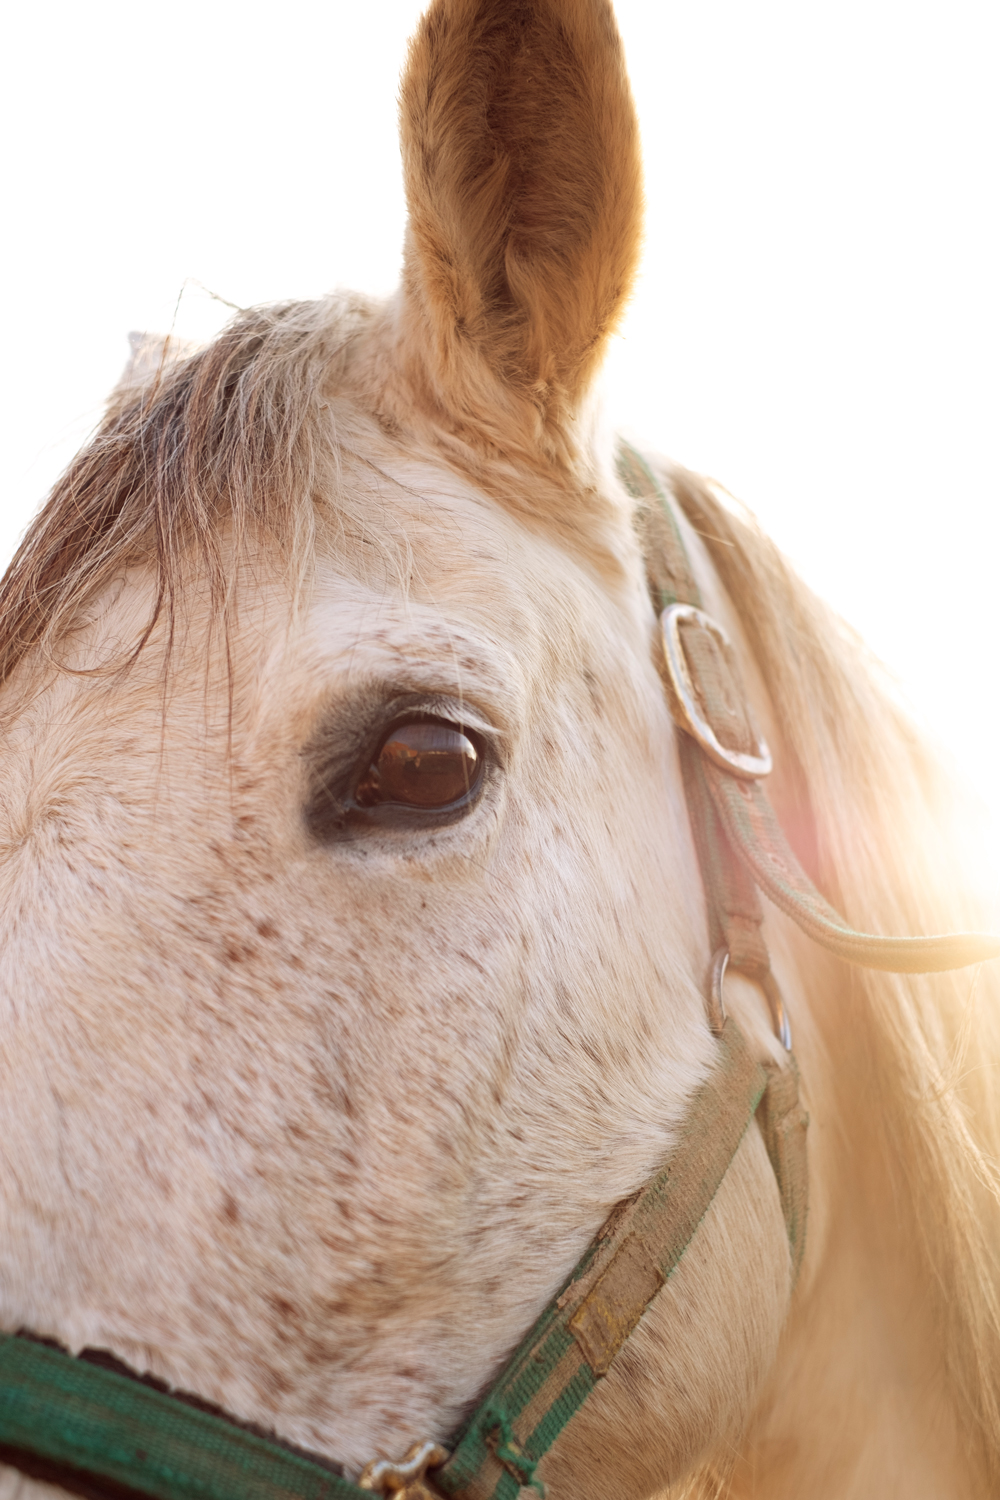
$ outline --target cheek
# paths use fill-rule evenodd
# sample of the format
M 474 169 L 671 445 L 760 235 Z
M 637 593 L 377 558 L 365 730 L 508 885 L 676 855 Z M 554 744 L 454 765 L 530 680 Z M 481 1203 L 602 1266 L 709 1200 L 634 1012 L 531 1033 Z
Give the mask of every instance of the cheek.
M 677 1269 L 598 1388 L 563 1433 L 558 1445 L 539 1466 L 549 1500 L 606 1500 L 609 1495 L 649 1496 L 682 1478 L 696 1464 L 731 1444 L 746 1426 L 774 1358 L 791 1293 L 790 1256 L 776 1185 L 758 1129 L 752 1125 L 709 1211 Z

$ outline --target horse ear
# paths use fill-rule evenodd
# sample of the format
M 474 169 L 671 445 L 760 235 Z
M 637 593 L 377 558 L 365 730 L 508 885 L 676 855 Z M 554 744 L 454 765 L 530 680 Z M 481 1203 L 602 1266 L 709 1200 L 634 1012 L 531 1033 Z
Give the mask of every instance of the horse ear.
M 572 416 L 593 375 L 631 287 L 641 236 L 642 192 L 637 123 L 617 28 L 608 0 L 434 0 L 412 41 L 401 93 L 401 141 L 409 215 L 404 286 L 407 311 L 419 313 L 422 336 L 435 351 L 427 365 L 440 405 L 467 425 L 486 371 L 499 379 L 509 396 L 521 396 L 549 430 Z

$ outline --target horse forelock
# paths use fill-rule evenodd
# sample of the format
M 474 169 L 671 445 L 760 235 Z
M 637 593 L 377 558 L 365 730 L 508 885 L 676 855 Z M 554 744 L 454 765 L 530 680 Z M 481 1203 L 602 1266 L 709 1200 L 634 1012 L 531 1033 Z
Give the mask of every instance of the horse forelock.
M 336 494 L 336 450 L 323 423 L 329 384 L 352 338 L 373 314 L 364 299 L 347 297 L 255 309 L 243 313 L 207 347 L 180 359 L 171 358 L 168 340 L 159 359 L 146 359 L 140 381 L 120 388 L 99 431 L 72 463 L 33 522 L 0 587 L 0 682 L 6 681 L 33 647 L 54 648 L 87 605 L 130 567 L 144 568 L 154 580 L 150 614 L 129 649 L 137 652 L 158 629 L 173 633 L 185 580 L 198 572 L 207 584 L 209 614 L 224 615 L 233 602 L 233 562 L 249 545 L 272 552 L 294 592 L 310 557 L 315 496 Z
M 310 571 L 317 534 L 363 563 L 365 550 L 377 546 L 385 557 L 405 549 L 405 536 L 373 533 L 364 507 L 381 482 L 395 482 L 380 464 L 420 449 L 528 523 L 549 532 L 610 584 L 627 587 L 628 523 L 607 445 L 594 442 L 597 411 L 587 402 L 573 419 L 572 463 L 543 452 L 519 430 L 520 416 L 505 408 L 500 386 L 480 368 L 466 373 L 486 386 L 482 402 L 495 408 L 492 423 L 470 435 L 426 394 L 427 369 L 408 359 L 396 308 L 351 294 L 246 310 L 209 345 L 178 357 L 168 340 L 146 341 L 110 403 L 107 419 L 60 479 L 30 527 L 0 586 L 0 684 L 7 682 L 26 655 L 39 648 L 49 664 L 84 608 L 128 569 L 139 566 L 154 583 L 149 614 L 127 649 L 107 665 L 126 665 L 154 636 L 172 642 L 184 588 L 197 575 L 205 586 L 206 623 L 228 619 L 236 604 L 234 581 L 247 553 L 281 577 L 294 603 Z M 351 467 L 354 484 L 343 484 L 344 467 Z

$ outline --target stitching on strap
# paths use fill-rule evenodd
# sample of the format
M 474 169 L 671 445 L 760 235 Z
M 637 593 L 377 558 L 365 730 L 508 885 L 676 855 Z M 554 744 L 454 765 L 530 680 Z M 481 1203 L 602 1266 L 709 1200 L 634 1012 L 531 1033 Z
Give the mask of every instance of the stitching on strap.
M 495 1424 L 488 1433 L 487 1439 L 497 1458 L 519 1483 L 522 1488 L 533 1488 L 543 1500 L 546 1494 L 545 1485 L 535 1477 L 539 1460 L 533 1460 L 517 1445 L 510 1420 L 503 1412 L 492 1412 L 488 1414 L 495 1419 Z

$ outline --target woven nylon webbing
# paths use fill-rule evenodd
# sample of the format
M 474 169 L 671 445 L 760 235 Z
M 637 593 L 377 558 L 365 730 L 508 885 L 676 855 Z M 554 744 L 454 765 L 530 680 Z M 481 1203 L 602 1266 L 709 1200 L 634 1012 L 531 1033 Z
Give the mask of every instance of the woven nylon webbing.
M 706 782 L 703 755 L 691 736 L 680 734 L 678 748 L 692 832 L 705 891 L 711 952 L 725 946 L 731 966 L 757 980 L 768 974 L 771 962 L 760 932 L 763 912 L 752 875 L 733 849 Z M 660 611 L 677 602 L 702 608 L 702 600 L 672 506 L 645 460 L 627 444 L 620 445 L 617 470 L 627 490 L 638 502 L 636 524 L 643 550 L 650 594 Z M 664 681 L 670 697 L 670 681 Z
M 652 1181 L 613 1214 L 560 1293 L 546 1308 L 462 1433 L 450 1461 L 433 1475 L 435 1486 L 456 1500 L 514 1500 L 521 1488 L 534 1484 L 537 1464 L 604 1373 L 654 1297 L 677 1266 L 712 1201 L 768 1084 L 768 1074 L 750 1053 L 734 1020 L 728 1019 L 719 1040 L 719 1062 L 688 1108 L 679 1145 Z
M 88 1493 L 85 1476 L 95 1476 L 157 1500 L 372 1500 L 370 1495 L 316 1463 L 149 1386 L 31 1340 L 10 1336 L 0 1338 L 0 1459 L 75 1491 Z
M 704 776 L 730 839 L 768 897 L 814 940 L 844 959 L 864 967 L 892 972 L 926 973 L 948 971 L 997 958 L 1000 954 L 1000 940 L 988 934 L 964 933 L 901 938 L 863 933 L 852 929 L 809 880 L 790 847 L 762 788 L 755 782 L 739 782 L 704 759 Z
M 641 543 L 647 571 L 647 582 L 657 614 L 675 603 L 691 604 L 701 608 L 702 599 L 673 510 L 655 476 L 643 457 L 628 444 L 622 443 L 618 451 L 616 465 L 620 479 L 630 496 L 639 502 L 634 520 Z
M 768 1084 L 757 1111 L 757 1121 L 776 1179 L 791 1252 L 793 1286 L 798 1276 L 804 1254 L 808 1199 L 808 1164 L 806 1148 L 806 1136 L 809 1118 L 799 1099 L 799 1072 L 794 1058 L 790 1054 L 782 1067 L 768 1060 L 764 1065 L 768 1075 Z

